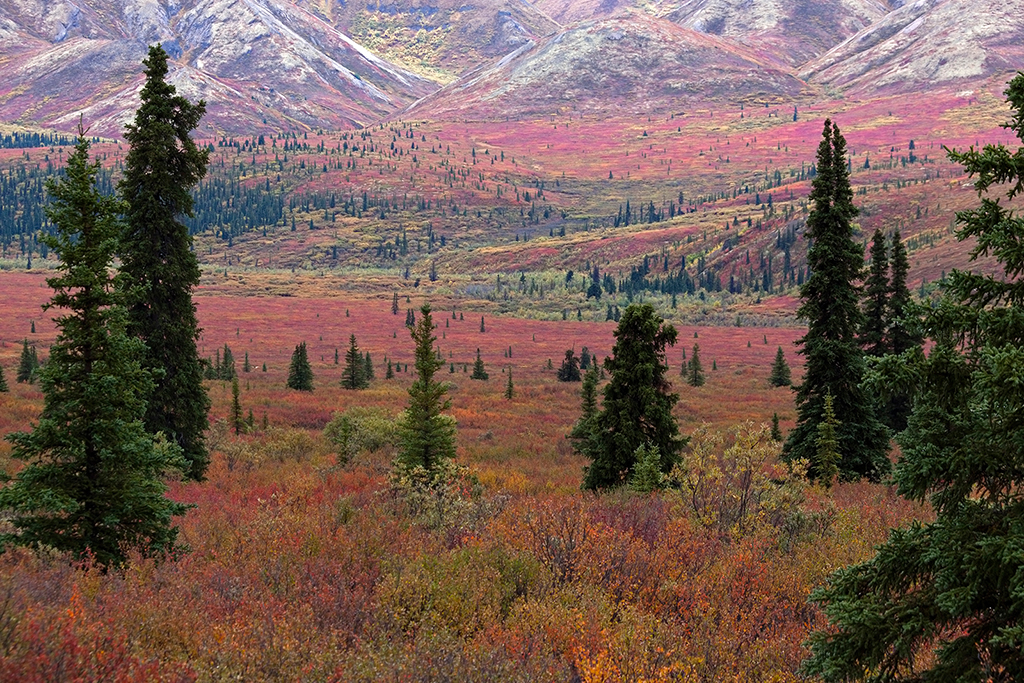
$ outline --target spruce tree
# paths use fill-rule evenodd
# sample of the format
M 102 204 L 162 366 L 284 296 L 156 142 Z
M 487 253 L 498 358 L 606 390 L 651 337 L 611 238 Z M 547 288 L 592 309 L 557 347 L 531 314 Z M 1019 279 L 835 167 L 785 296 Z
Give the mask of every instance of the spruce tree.
M 364 389 L 370 385 L 365 375 L 365 360 L 358 348 L 354 334 L 350 336 L 350 345 L 345 355 L 345 366 L 342 373 L 341 386 L 346 389 L 355 390 Z
M 366 380 L 367 384 L 375 378 L 372 359 L 370 353 L 367 351 L 364 358 L 364 379 Z
M 779 345 L 771 370 L 769 378 L 769 384 L 773 387 L 778 387 L 791 386 L 791 372 L 786 360 L 782 347 Z
M 798 459 L 809 462 L 808 475 L 813 479 L 819 475 L 816 463 L 818 426 L 824 418 L 825 395 L 832 394 L 835 415 L 838 422 L 839 468 L 843 478 L 866 477 L 877 480 L 889 470 L 887 431 L 875 416 L 871 405 L 861 386 L 865 366 L 863 353 L 856 336 L 862 321 L 857 283 L 863 268 L 863 249 L 854 239 L 853 218 L 857 215 L 849 180 L 845 140 L 838 129 L 827 119 L 817 155 L 817 174 L 813 180 L 810 198 L 814 205 L 807 218 L 805 237 L 810 241 L 807 259 L 812 274 L 802 287 L 798 316 L 808 322 L 808 331 L 798 342 L 806 359 L 804 379 L 796 391 L 797 423 L 784 445 L 783 457 L 790 461 Z
M 80 127 L 78 141 L 61 181 L 49 180 L 46 187 L 52 203 L 46 212 L 57 233 L 43 239 L 61 260 L 57 276 L 47 280 L 55 293 L 45 309 L 60 309 L 64 314 L 54 319 L 59 333 L 40 376 L 45 399 L 42 414 L 31 432 L 9 435 L 14 457 L 29 462 L 0 492 L 0 506 L 8 528 L 0 536 L 0 548 L 11 544 L 55 548 L 81 558 L 91 558 L 104 567 L 120 565 L 133 547 L 148 556 L 178 551 L 172 517 L 185 513 L 187 506 L 167 500 L 163 475 L 173 468 L 186 466 L 178 446 L 148 434 L 144 426 L 145 398 L 152 391 L 152 379 L 142 365 L 143 343 L 125 333 L 126 315 L 110 274 L 119 232 L 120 203 L 98 191 L 95 181 L 99 166 L 88 162 L 89 143 Z
M 691 357 L 687 366 L 687 382 L 690 386 L 699 387 L 705 385 L 705 377 L 702 369 L 702 365 L 699 354 L 699 344 L 694 344 L 692 350 Z
M 234 358 L 232 352 L 226 343 L 223 349 L 223 358 L 220 364 L 219 371 L 217 379 L 225 381 L 230 381 L 238 377 Z
M 3 368 L 4 367 L 0 366 L 0 393 L 5 393 L 9 391 L 9 389 L 4 373 Z
M 818 472 L 818 478 L 822 485 L 827 489 L 831 487 L 835 478 L 839 473 L 838 464 L 840 457 L 838 449 L 837 429 L 840 424 L 834 413 L 834 401 L 831 394 L 826 394 L 824 405 L 823 419 L 818 425 L 818 436 L 816 440 L 817 451 L 814 464 Z
M 589 422 L 589 434 L 574 440 L 574 448 L 592 462 L 585 470 L 583 488 L 598 489 L 622 485 L 631 479 L 637 450 L 640 446 L 657 447 L 663 472 L 667 473 L 676 462 L 684 441 L 678 437 L 678 428 L 671 410 L 678 400 L 678 395 L 670 393 L 670 384 L 666 378 L 665 348 L 674 344 L 677 338 L 676 328 L 657 317 L 651 304 L 631 304 L 623 313 L 614 334 L 616 338 L 613 355 L 603 363 L 612 376 L 605 388 L 602 408 Z
M 870 264 L 864 286 L 865 306 L 858 341 L 868 356 L 881 357 L 890 351 L 887 334 L 890 292 L 889 261 L 886 240 L 881 230 L 876 229 L 872 239 L 870 254 Z
M 450 408 L 450 401 L 446 399 L 447 385 L 434 379 L 435 375 L 444 363 L 436 357 L 432 346 L 436 340 L 430 307 L 428 303 L 422 307 L 420 321 L 410 330 L 415 346 L 415 364 L 416 378 L 409 390 L 409 405 L 400 426 L 400 447 L 396 463 L 398 467 L 407 471 L 420 467 L 429 473 L 434 473 L 444 463 L 454 459 L 456 452 L 455 441 L 456 427 L 454 418 L 443 413 Z
M 165 81 L 168 73 L 167 55 L 160 45 L 152 46 L 145 62 L 146 80 L 134 121 L 126 126 L 125 137 L 130 146 L 119 188 L 126 205 L 126 224 L 118 247 L 125 292 L 133 295 L 129 304 L 129 333 L 146 344 L 145 367 L 154 370 L 154 391 L 148 398 L 145 424 L 150 433 L 161 433 L 180 446 L 189 465 L 188 476 L 197 480 L 203 477 L 210 459 L 204 441 L 210 402 L 202 384 L 202 368 L 196 347 L 199 331 L 192 291 L 201 278 L 198 262 L 192 250 L 192 239 L 180 217 L 192 215 L 192 189 L 206 173 L 209 152 L 198 148 L 190 136 L 205 113 L 205 103 L 192 104 Z
M 296 346 L 291 358 L 286 386 L 292 389 L 304 391 L 313 391 L 313 373 L 308 358 L 306 343 L 303 342 Z
M 1016 276 L 1024 270 L 1024 253 L 1020 248 L 1024 219 L 988 192 L 999 189 L 1011 200 L 1024 190 L 1024 146 L 1012 153 L 1001 145 L 948 153 L 974 177 L 982 206 L 957 213 L 958 239 L 975 241 L 971 257 L 992 256 L 1005 269 L 1002 277 L 955 269 L 946 280 L 941 303 L 926 312 L 925 325 L 932 343 L 928 358 L 916 350 L 898 357 L 904 379 L 917 388 L 908 428 L 897 438 L 903 454 L 893 473 L 899 495 L 911 501 L 931 503 L 935 519 L 892 531 L 873 559 L 838 571 L 812 597 L 830 619 L 831 627 L 812 635 L 804 673 L 831 681 L 1024 681 L 1024 554 L 1021 547 L 1024 522 L 1024 385 L 1019 381 L 1024 361 L 1024 283 Z M 1024 74 L 1017 74 L 1006 92 L 1013 112 L 1009 128 L 1024 142 Z
M 512 400 L 514 397 L 514 388 L 512 376 L 512 370 L 510 365 L 508 372 L 508 377 L 505 391 L 504 396 L 506 400 Z M 1 375 L 0 379 L 2 379 Z
M 480 350 L 478 347 L 476 355 L 476 359 L 474 363 L 474 368 L 472 374 L 470 375 L 470 379 L 477 380 L 488 380 L 489 376 L 485 369 L 484 363 L 481 357 Z
M 230 417 L 231 425 L 237 437 L 242 433 L 244 424 L 240 399 L 240 390 L 237 376 L 232 379 L 232 400 Z
M 636 463 L 629 484 L 631 490 L 635 493 L 645 495 L 661 489 L 664 485 L 664 475 L 661 471 L 661 459 L 656 446 L 644 444 L 638 447 L 634 454 L 634 458 Z
M 580 370 L 580 360 L 574 355 L 574 350 L 570 348 L 565 353 L 565 357 L 557 373 L 557 380 L 564 382 L 579 382 L 582 378 Z
M 900 234 L 897 230 L 892 236 L 891 259 L 891 276 L 887 317 L 887 336 L 889 352 L 898 355 L 917 350 L 922 346 L 923 338 L 918 321 L 914 316 L 911 296 L 907 283 L 909 264 L 906 249 L 902 243 Z M 895 433 L 903 431 L 907 426 L 912 407 L 911 393 L 905 388 L 894 384 L 888 384 L 884 401 L 879 410 L 882 421 Z
M 891 256 L 891 275 L 887 315 L 887 329 L 888 347 L 891 353 L 898 354 L 920 347 L 923 341 L 923 335 L 912 317 L 912 302 L 907 280 L 909 269 L 909 262 L 906 249 L 902 242 L 899 231 L 895 231 L 892 237 Z
M 23 342 L 23 346 L 20 357 L 19 364 L 16 376 L 16 382 L 21 383 L 33 383 L 38 367 L 38 359 L 34 347 L 30 348 L 27 338 Z

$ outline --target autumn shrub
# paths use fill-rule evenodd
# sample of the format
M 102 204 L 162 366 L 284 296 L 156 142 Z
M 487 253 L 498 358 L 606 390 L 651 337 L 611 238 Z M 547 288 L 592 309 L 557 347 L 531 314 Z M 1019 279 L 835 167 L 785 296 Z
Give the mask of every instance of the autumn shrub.
M 409 468 L 395 468 L 389 473 L 385 494 L 395 511 L 409 517 L 424 527 L 435 530 L 469 527 L 491 516 L 492 503 L 500 506 L 500 499 L 483 499 L 480 483 L 469 469 L 450 460 L 440 460 L 430 472 L 420 466 Z
M 697 428 L 681 461 L 670 473 L 669 480 L 678 493 L 680 502 L 702 524 L 727 534 L 745 534 L 762 525 L 780 526 L 799 509 L 806 488 L 802 463 L 781 464 L 778 459 L 781 446 L 770 437 L 770 428 L 766 425 L 755 426 L 749 421 L 736 429 L 732 443 L 726 446 L 724 436 L 706 425 Z
M 240 465 L 250 470 L 257 469 L 266 463 L 272 461 L 279 463 L 287 461 L 318 461 L 325 455 L 327 450 L 323 440 L 303 429 L 270 427 L 264 432 L 239 438 L 218 440 L 218 445 L 224 454 L 229 471 Z
M 334 447 L 340 465 L 347 463 L 362 450 L 373 453 L 380 451 L 393 451 L 398 444 L 398 418 L 381 408 L 354 406 L 343 411 L 335 413 L 324 429 L 323 436 Z
M 378 594 L 380 609 L 377 616 L 382 625 L 397 635 L 414 635 L 417 630 L 444 631 L 462 638 L 470 638 L 488 628 L 501 623 L 508 615 L 514 603 L 534 591 L 539 580 L 540 569 L 535 560 L 524 554 L 511 554 L 500 548 L 481 548 L 475 544 L 442 555 L 424 556 L 398 567 L 381 581 Z
M 587 516 L 582 499 L 578 495 L 563 499 L 541 500 L 534 506 L 526 510 L 522 517 L 514 523 L 514 541 L 524 545 L 547 569 L 555 586 L 560 586 L 574 582 L 580 576 L 584 555 L 591 550 L 590 546 L 594 530 Z
M 394 640 L 383 638 L 368 642 L 343 665 L 336 670 L 330 681 L 350 683 L 374 683 L 378 681 L 398 681 L 402 683 L 435 683 L 439 681 L 457 681 L 469 683 L 532 683 L 536 681 L 572 680 L 572 671 L 567 662 L 540 649 L 523 651 L 497 638 L 480 637 L 468 642 L 446 631 L 433 631 L 422 629 L 411 639 Z

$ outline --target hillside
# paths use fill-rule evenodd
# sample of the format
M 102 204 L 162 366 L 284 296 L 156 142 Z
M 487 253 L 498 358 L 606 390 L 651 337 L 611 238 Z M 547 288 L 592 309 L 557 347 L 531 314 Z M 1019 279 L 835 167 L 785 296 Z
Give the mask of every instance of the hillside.
M 298 4 L 379 55 L 410 70 L 440 82 L 452 82 L 463 72 L 491 59 L 505 55 L 528 42 L 556 32 L 560 26 L 531 3 L 520 0 L 480 0 L 470 3 L 453 0 L 403 0 L 396 2 L 346 2 L 334 3 L 322 0 L 298 0 Z
M 141 80 L 140 65 L 148 43 L 162 42 L 174 61 L 171 79 L 188 98 L 206 99 L 209 105 L 205 132 L 349 127 L 366 124 L 435 89 L 435 84 L 383 60 L 309 12 L 282 0 L 259 0 L 237 3 L 226 0 L 191 0 L 180 5 L 156 0 L 65 2 L 52 5 L 14 0 L 1 0 L 0 5 L 0 117 L 2 121 L 71 129 L 82 113 L 96 134 L 117 135 L 133 110 Z
M 804 0 L 785 2 L 778 0 L 680 0 L 665 16 L 685 27 L 736 41 L 790 66 L 796 66 L 824 53 L 846 38 L 882 19 L 900 0 L 838 0 L 830 1 Z
M 760 60 L 744 47 L 635 12 L 601 20 L 581 23 L 539 41 L 525 45 L 508 56 L 483 66 L 405 110 L 402 117 L 442 119 L 498 119 L 541 116 L 564 111 L 597 116 L 610 113 L 644 115 L 656 112 L 677 111 L 696 102 L 792 99 L 811 94 L 805 84 L 781 69 Z
M 1012 72 L 1024 65 L 1024 2 L 1017 0 L 998 2 L 991 0 L 918 0 L 900 7 L 841 43 L 825 54 L 801 68 L 800 77 L 862 95 L 869 95 L 880 91 L 917 92 L 926 87 L 944 86 L 971 89 L 974 82 L 992 75 Z

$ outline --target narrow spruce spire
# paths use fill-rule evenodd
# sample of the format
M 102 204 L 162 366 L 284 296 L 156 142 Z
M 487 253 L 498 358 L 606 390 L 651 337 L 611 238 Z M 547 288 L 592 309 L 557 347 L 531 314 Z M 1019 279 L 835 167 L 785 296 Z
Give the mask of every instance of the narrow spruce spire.
M 189 465 L 188 477 L 202 479 L 210 461 L 203 435 L 208 426 L 209 399 L 202 384 L 202 368 L 196 347 L 199 331 L 192 291 L 200 281 L 200 269 L 192 248 L 192 239 L 181 218 L 192 215 L 192 190 L 205 175 L 209 152 L 198 148 L 190 136 L 205 113 L 205 103 L 191 104 L 168 83 L 168 56 L 160 45 L 152 46 L 145 61 L 146 79 L 134 120 L 125 127 L 125 138 L 130 145 L 119 190 L 125 204 L 125 225 L 118 250 L 121 261 L 122 291 L 129 296 L 129 333 L 146 344 L 145 367 L 154 371 L 155 387 L 147 402 L 146 427 L 152 433 L 161 433 L 180 446 Z

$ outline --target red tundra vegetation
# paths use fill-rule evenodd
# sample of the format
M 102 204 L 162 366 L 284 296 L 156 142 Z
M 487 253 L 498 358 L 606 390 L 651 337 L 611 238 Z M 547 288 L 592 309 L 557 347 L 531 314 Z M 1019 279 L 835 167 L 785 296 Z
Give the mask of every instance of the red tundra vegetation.
M 439 351 L 446 361 L 458 434 L 458 461 L 471 471 L 463 490 L 431 510 L 409 504 L 388 482 L 393 446 L 341 454 L 323 430 L 337 412 L 372 409 L 393 422 L 405 405 L 412 354 L 404 313 L 423 302 L 414 296 L 392 315 L 390 295 L 328 296 L 299 287 L 296 297 L 239 297 L 203 287 L 197 294 L 205 357 L 229 345 L 239 371 L 242 409 L 254 416 L 249 431 L 236 437 L 226 424 L 231 398 L 228 382 L 207 382 L 214 404 L 209 442 L 214 457 L 205 482 L 173 485 L 171 497 L 197 506 L 177 522 L 190 552 L 170 562 L 135 558 L 123 572 L 70 566 L 66 558 L 15 549 L 0 557 L 0 680 L 214 681 L 219 680 L 427 680 L 524 681 L 796 680 L 805 637 L 824 622 L 806 596 L 835 568 L 867 557 L 888 529 L 927 514 L 880 485 L 842 483 L 828 492 L 808 486 L 779 465 L 766 425 L 777 412 L 784 430 L 793 418 L 791 392 L 768 386 L 769 367 L 781 345 L 798 377 L 797 328 L 680 327 L 680 342 L 669 354 L 681 431 L 691 439 L 677 489 L 657 494 L 583 494 L 579 489 L 583 464 L 565 437 L 578 415 L 579 384 L 557 382 L 554 373 L 567 347 L 602 357 L 610 352 L 614 323 L 532 320 L 482 314 L 445 301 L 434 301 Z M 54 328 L 38 307 L 49 296 L 41 275 L 2 273 L 6 312 L 0 324 L 0 363 L 11 381 L 23 338 L 44 351 Z M 27 429 L 42 404 L 37 386 L 9 381 L 11 392 L 0 395 L 0 432 Z M 340 389 L 342 360 L 350 333 L 373 359 L 375 379 L 366 391 Z M 306 340 L 314 372 L 313 393 L 285 389 L 289 352 Z M 699 389 L 687 386 L 678 371 L 694 343 L 699 343 L 708 383 Z M 478 347 L 491 378 L 471 382 L 468 372 Z M 515 383 L 513 399 L 503 397 L 509 370 Z M 387 361 L 397 372 L 385 380 Z

